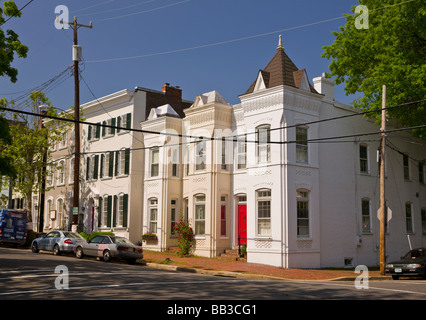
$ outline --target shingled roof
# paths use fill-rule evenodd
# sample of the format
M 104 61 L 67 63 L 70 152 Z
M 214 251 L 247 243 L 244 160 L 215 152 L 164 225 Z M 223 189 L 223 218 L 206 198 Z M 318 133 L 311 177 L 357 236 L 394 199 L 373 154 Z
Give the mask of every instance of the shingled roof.
M 298 88 L 300 88 L 302 76 L 306 72 L 304 68 L 299 70 L 285 52 L 281 40 L 281 35 L 279 44 L 277 48 L 277 52 L 264 69 L 259 71 L 261 74 L 266 88 L 269 88 L 282 85 L 286 85 Z M 245 93 L 245 94 L 252 93 L 255 89 L 257 78 L 251 85 Z M 317 93 L 313 86 L 309 82 L 309 87 L 311 92 Z

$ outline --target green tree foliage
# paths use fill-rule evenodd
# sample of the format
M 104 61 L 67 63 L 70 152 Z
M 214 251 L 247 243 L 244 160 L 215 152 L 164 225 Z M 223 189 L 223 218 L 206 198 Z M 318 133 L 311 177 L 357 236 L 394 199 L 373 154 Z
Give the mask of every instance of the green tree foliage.
M 56 168 L 56 163 L 53 162 L 50 154 L 53 146 L 62 139 L 65 132 L 70 128 L 68 122 L 48 120 L 42 123 L 41 116 L 27 115 L 17 112 L 13 114 L 14 120 L 10 126 L 10 130 L 12 141 L 4 151 L 5 156 L 12 158 L 15 172 L 14 186 L 14 190 L 21 193 L 26 198 L 27 211 L 32 207 L 32 194 L 41 191 L 42 182 L 48 174 L 52 174 Z M 30 110 L 34 114 L 40 114 L 39 106 L 43 105 L 46 106 L 47 115 L 59 117 L 71 117 L 72 115 L 59 114 L 56 109 L 52 107 L 50 102 L 43 92 L 35 91 L 30 94 L 29 100 L 26 104 L 26 110 Z M 9 108 L 14 108 L 13 101 L 9 103 Z M 44 167 L 50 168 L 52 170 L 43 170 Z
M 15 172 L 14 170 L 12 158 L 4 152 L 7 148 L 12 142 L 8 120 L 0 113 L 0 176 L 13 176 Z M 0 107 L 5 103 L 5 99 L 0 99 Z
M 13 63 L 15 52 L 19 57 L 26 58 L 28 50 L 28 47 L 24 45 L 19 41 L 19 37 L 14 31 L 9 29 L 5 31 L 3 25 L 6 21 L 5 17 L 20 17 L 22 13 L 19 10 L 13 0 L 8 0 L 3 3 L 4 10 L 0 8 L 0 26 L 3 28 L 0 28 L 0 76 L 8 76 L 14 84 L 17 80 L 17 76 L 18 72 L 16 68 L 11 67 L 12 61 Z
M 335 78 L 336 84 L 345 83 L 345 90 L 347 95 L 358 93 L 363 94 L 353 102 L 354 106 L 363 110 L 375 110 L 381 108 L 381 100 L 382 86 L 386 84 L 387 94 L 387 106 L 397 105 L 426 98 L 426 88 L 425 84 L 426 72 L 426 9 L 424 0 L 416 0 L 409 2 L 405 0 L 359 0 L 360 4 L 368 7 L 368 29 L 358 29 L 355 22 L 367 14 L 364 10 L 356 14 L 347 14 L 345 27 L 339 27 L 339 32 L 333 32 L 335 39 L 332 45 L 323 47 L 324 52 L 322 56 L 332 60 L 329 67 L 331 72 L 326 76 Z M 420 103 L 413 105 L 389 110 L 388 117 L 397 120 L 400 125 L 408 127 L 426 124 L 426 103 Z M 412 132 L 418 136 L 426 139 L 426 129 L 419 129 Z M 371 114 L 378 119 L 382 116 L 378 112 Z M 355 12 L 355 6 L 351 12 Z

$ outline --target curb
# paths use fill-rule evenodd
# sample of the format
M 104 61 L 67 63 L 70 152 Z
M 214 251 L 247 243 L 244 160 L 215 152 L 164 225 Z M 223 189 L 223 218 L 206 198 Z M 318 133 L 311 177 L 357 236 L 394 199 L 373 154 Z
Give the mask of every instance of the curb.
M 237 272 L 229 271 L 207 270 L 187 267 L 183 267 L 167 265 L 155 263 L 143 262 L 142 264 L 148 267 L 158 269 L 166 270 L 171 271 L 191 273 L 208 275 L 225 277 L 245 279 L 266 280 L 294 281 L 316 281 L 314 282 L 323 281 L 355 281 L 357 277 L 355 276 L 346 277 L 342 277 L 327 279 L 314 280 L 310 279 L 292 279 L 280 277 L 264 275 L 260 274 L 254 274 Z M 368 280 L 388 280 L 392 278 L 389 276 L 373 276 L 368 278 Z

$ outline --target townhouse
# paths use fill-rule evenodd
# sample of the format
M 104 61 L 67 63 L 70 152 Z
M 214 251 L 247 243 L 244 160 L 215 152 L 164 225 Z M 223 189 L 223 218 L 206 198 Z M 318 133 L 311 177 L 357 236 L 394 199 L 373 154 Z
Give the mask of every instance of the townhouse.
M 247 244 L 248 261 L 288 268 L 308 268 L 353 266 L 361 264 L 379 265 L 379 221 L 376 216 L 379 205 L 379 166 L 377 160 L 377 151 L 379 147 L 379 125 L 360 115 L 353 108 L 334 100 L 334 82 L 322 76 L 314 78 L 311 85 L 305 69 L 298 69 L 286 53 L 280 39 L 276 52 L 265 68 L 260 70 L 245 93 L 240 96 L 241 103 L 231 106 L 218 92 L 213 91 L 197 96 L 192 106 L 184 111 L 185 117 L 180 119 L 170 106 L 163 106 L 151 114 L 140 126 L 155 132 L 171 132 L 179 135 L 169 136 L 145 134 L 143 139 L 149 149 L 145 150 L 145 165 L 143 230 L 158 234 L 158 239 L 148 244 L 149 249 L 164 250 L 176 242 L 172 228 L 178 215 L 189 221 L 195 232 L 194 254 L 212 257 L 217 256 L 227 248 L 234 248 L 243 243 Z M 412 247 L 425 246 L 426 237 L 426 196 L 425 173 L 426 145 L 425 141 L 414 138 L 406 131 L 388 134 L 387 171 L 386 188 L 388 212 L 387 235 L 387 259 L 397 258 Z

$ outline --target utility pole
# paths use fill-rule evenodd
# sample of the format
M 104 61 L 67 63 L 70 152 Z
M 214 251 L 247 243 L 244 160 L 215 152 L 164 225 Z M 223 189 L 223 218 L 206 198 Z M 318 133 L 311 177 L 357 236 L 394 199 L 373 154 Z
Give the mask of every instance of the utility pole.
M 79 204 L 80 174 L 80 131 L 80 99 L 79 76 L 79 62 L 81 59 L 81 48 L 78 44 L 77 30 L 80 27 L 92 28 L 92 22 L 88 25 L 77 24 L 77 19 L 75 16 L 73 22 L 62 22 L 68 24 L 72 27 L 74 35 L 73 44 L 74 77 L 75 91 L 74 114 L 75 126 L 74 133 L 75 141 L 74 146 L 75 150 L 74 167 L 74 177 L 73 200 L 73 214 L 72 223 L 76 229 L 78 224 L 79 208 L 80 208 Z
M 385 235 L 386 211 L 385 188 L 385 160 L 386 132 L 386 85 L 383 85 L 382 96 L 382 108 L 381 131 L 381 137 L 380 160 L 380 274 L 384 275 L 385 273 L 386 258 L 385 241 Z

